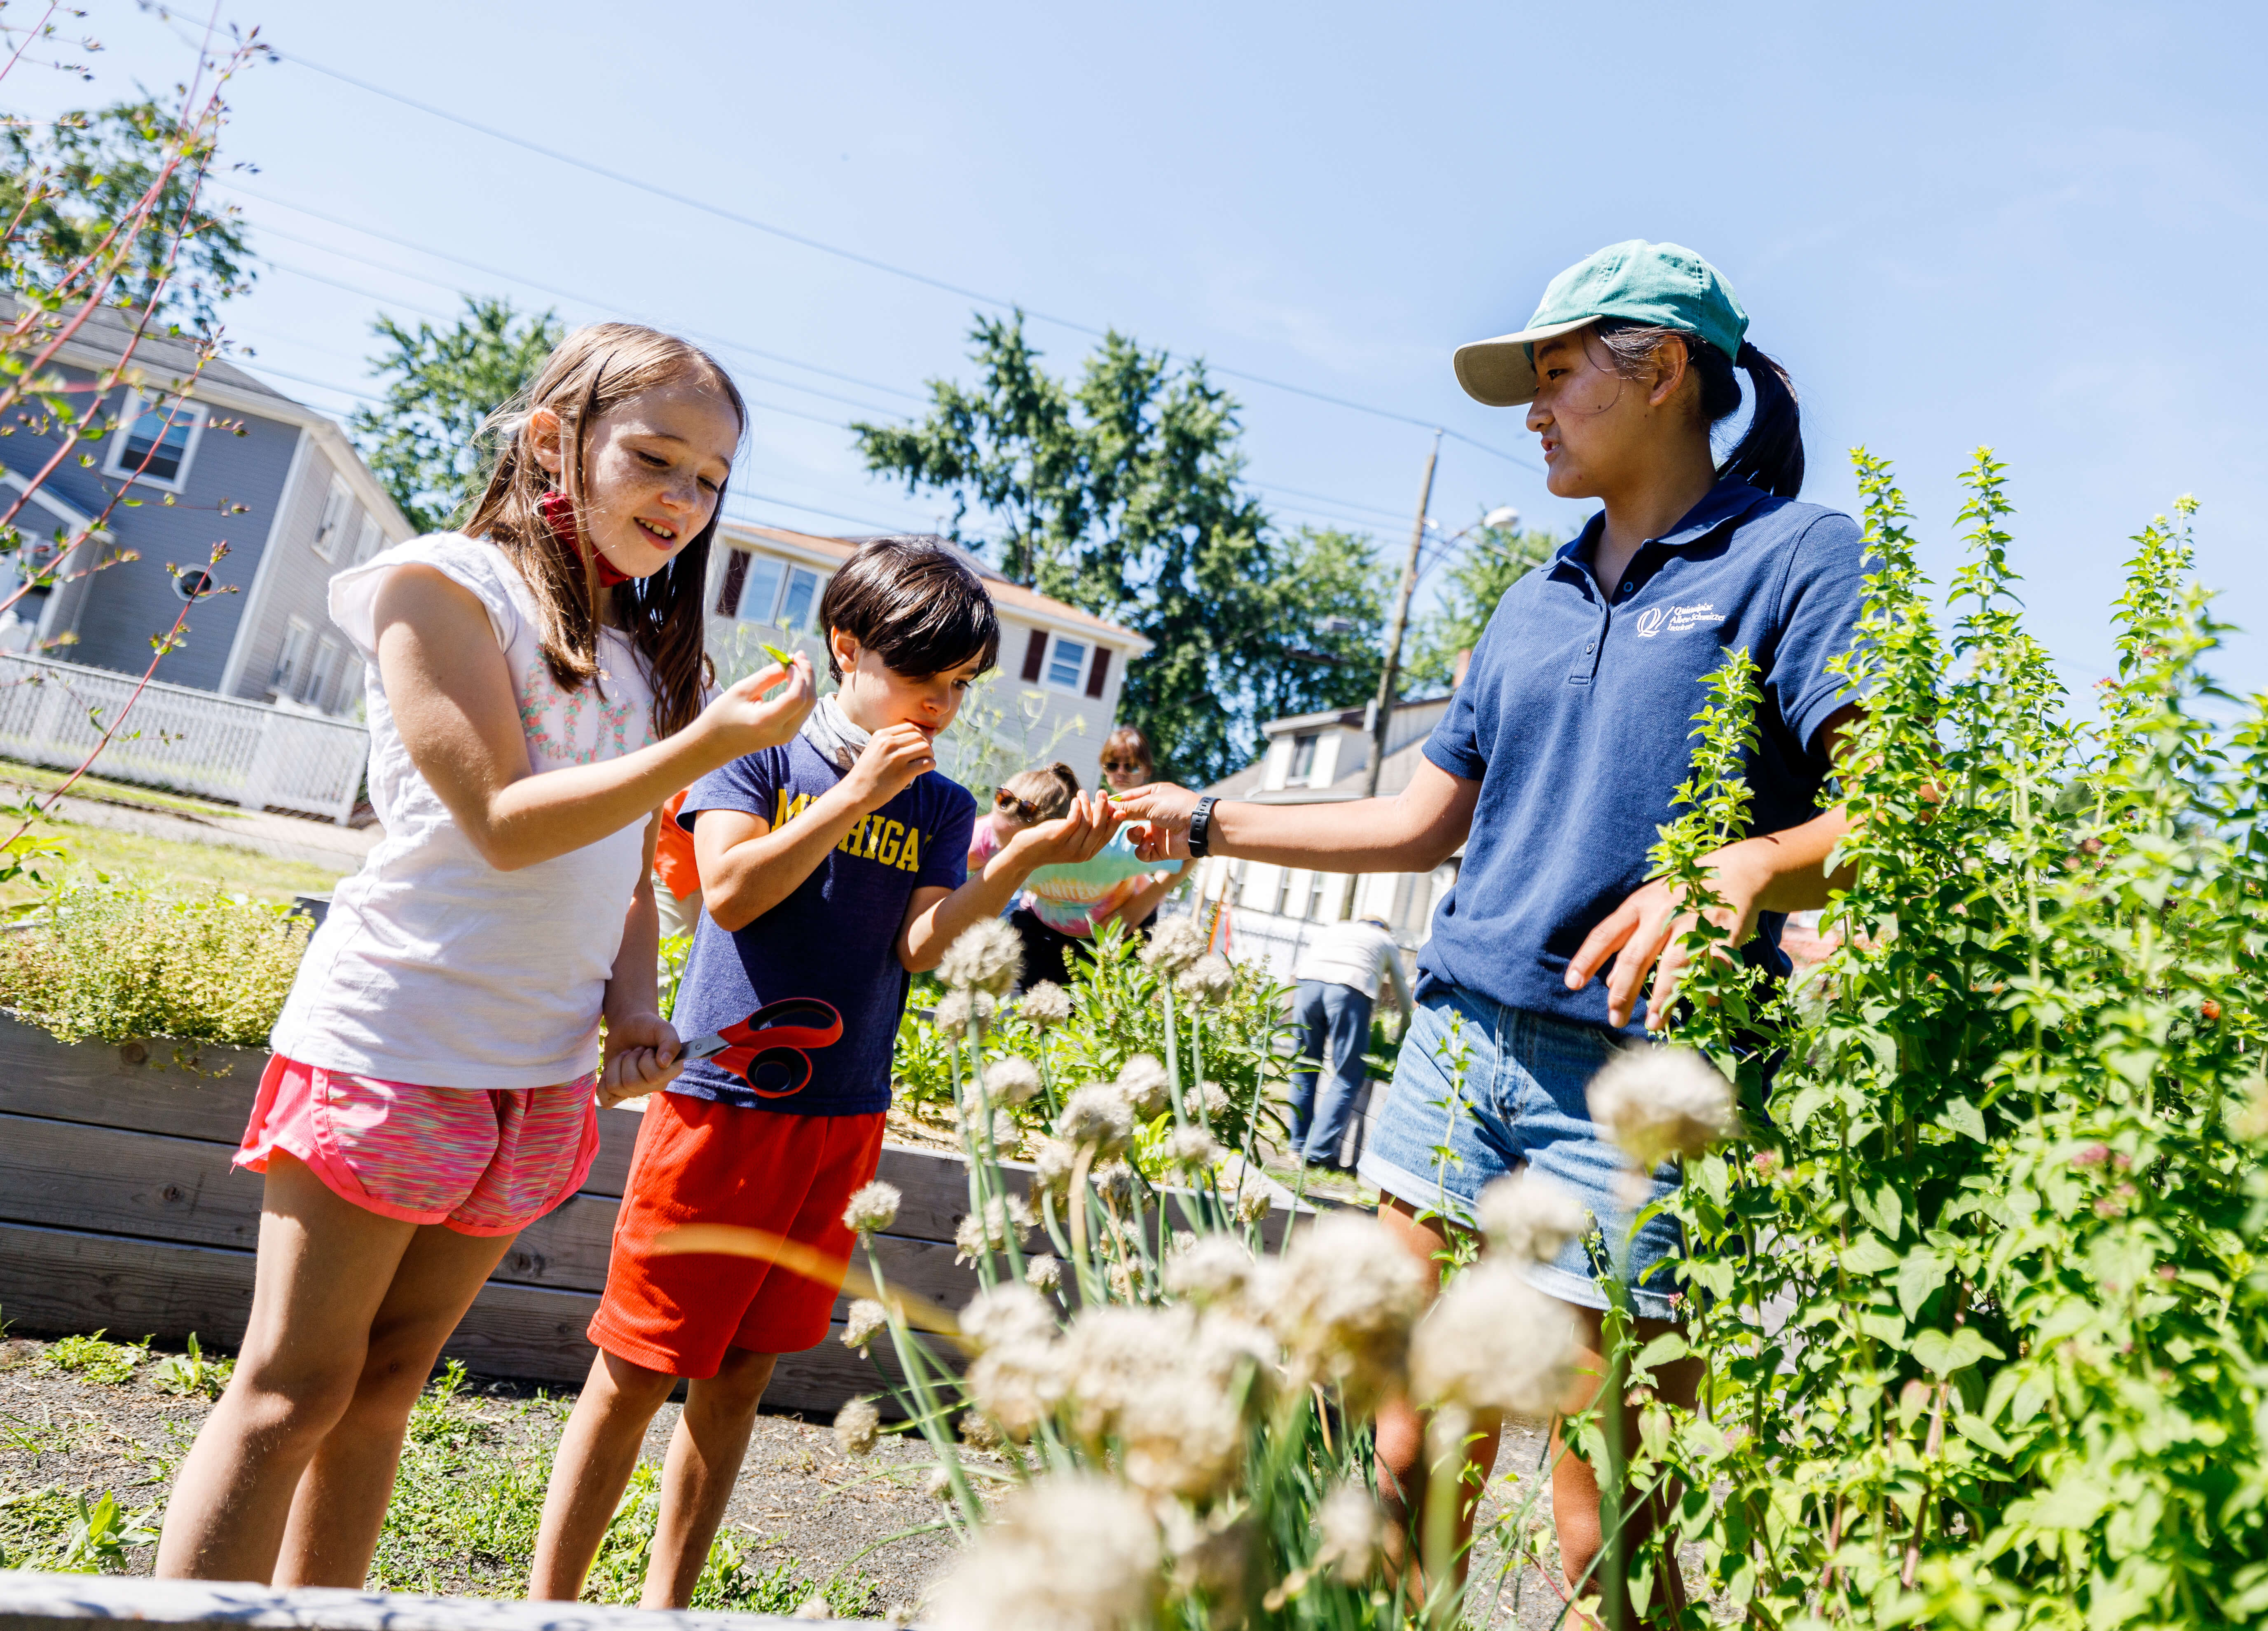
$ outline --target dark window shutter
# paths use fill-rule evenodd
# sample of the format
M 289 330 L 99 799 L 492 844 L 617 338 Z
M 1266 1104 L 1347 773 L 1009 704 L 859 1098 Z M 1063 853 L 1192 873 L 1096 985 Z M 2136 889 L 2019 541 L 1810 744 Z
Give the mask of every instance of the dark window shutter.
M 722 580 L 716 606 L 716 614 L 725 616 L 736 616 L 748 572 L 749 555 L 746 550 L 733 549 L 728 550 Z
M 1095 650 L 1085 692 L 1091 698 L 1100 698 L 1105 692 L 1110 654 L 1108 648 L 1099 646 Z
M 1044 630 L 1035 629 L 1031 631 L 1023 665 L 1022 678 L 1027 683 L 1038 681 L 1042 672 L 1049 637 Z

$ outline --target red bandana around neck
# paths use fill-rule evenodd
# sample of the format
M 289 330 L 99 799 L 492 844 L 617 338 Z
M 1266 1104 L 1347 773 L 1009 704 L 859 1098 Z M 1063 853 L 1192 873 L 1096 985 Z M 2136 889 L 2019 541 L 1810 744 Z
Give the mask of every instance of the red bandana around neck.
M 610 588 L 631 580 L 630 575 L 622 572 L 602 554 L 587 547 L 576 521 L 572 499 L 560 489 L 547 489 L 539 504 L 542 514 L 556 539 L 579 554 L 588 554 L 594 565 L 600 587 Z

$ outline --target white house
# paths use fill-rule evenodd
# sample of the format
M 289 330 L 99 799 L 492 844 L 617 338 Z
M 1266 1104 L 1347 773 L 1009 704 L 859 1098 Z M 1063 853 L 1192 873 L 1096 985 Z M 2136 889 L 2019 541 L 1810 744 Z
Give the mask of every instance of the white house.
M 1405 953 L 1414 953 L 1429 934 L 1433 911 L 1457 875 L 1462 853 L 1429 873 L 1349 875 L 1214 856 L 1198 864 L 1193 897 L 1204 909 L 1218 904 L 1230 914 L 1231 944 L 1239 958 L 1263 960 L 1279 978 L 1288 979 L 1300 950 L 1319 926 L 1352 916 L 1381 916 Z M 1259 761 L 1205 790 L 1220 797 L 1270 803 L 1326 803 L 1361 799 L 1371 747 L 1367 709 L 1354 709 L 1278 719 L 1262 727 L 1268 744 Z M 1448 707 L 1449 696 L 1400 702 L 1391 712 L 1378 793 L 1391 797 L 1407 786 L 1429 734 Z
M 986 765 L 1014 768 L 1060 759 L 1077 771 L 1085 787 L 1099 786 L 1100 749 L 1115 720 L 1129 661 L 1152 648 L 1145 636 L 1015 584 L 972 556 L 969 563 L 985 579 L 999 616 L 1001 642 L 998 679 L 971 709 L 995 744 L 984 756 Z M 719 528 L 711 566 L 709 645 L 722 668 L 743 671 L 756 665 L 756 640 L 787 648 L 806 646 L 824 677 L 825 660 L 815 634 L 817 608 L 828 579 L 862 541 L 726 520 Z

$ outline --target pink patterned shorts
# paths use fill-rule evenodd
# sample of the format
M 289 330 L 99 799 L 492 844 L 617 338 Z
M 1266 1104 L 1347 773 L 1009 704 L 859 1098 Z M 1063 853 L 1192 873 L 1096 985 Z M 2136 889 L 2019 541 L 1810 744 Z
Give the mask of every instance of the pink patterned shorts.
M 513 1235 L 578 1190 L 598 1150 L 594 1074 L 564 1084 L 526 1089 L 466 1089 L 428 1087 L 331 1071 L 275 1055 L 264 1070 L 246 1133 L 232 1164 L 264 1172 L 271 1152 L 279 1148 L 297 1157 L 340 1198 L 379 1215 L 420 1225 L 438 1224 L 467 1236 Z

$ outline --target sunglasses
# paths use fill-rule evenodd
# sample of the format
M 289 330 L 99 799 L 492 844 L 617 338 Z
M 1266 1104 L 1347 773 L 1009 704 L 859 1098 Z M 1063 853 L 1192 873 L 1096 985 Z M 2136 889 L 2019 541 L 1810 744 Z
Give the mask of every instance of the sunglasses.
M 996 790 L 994 801 L 996 809 L 1016 816 L 1027 824 L 1038 822 L 1040 813 L 1036 805 L 1031 801 L 1017 797 L 1005 789 Z
M 1116 761 L 1106 761 L 1101 762 L 1101 769 L 1107 773 L 1138 773 L 1145 771 L 1148 767 L 1137 762 Z

